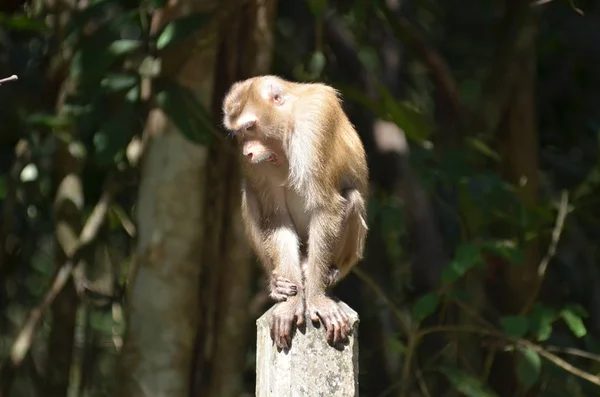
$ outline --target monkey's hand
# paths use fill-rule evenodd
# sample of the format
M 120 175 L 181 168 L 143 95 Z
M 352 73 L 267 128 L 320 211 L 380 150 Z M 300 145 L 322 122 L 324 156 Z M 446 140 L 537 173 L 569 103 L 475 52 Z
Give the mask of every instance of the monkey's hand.
M 298 291 L 298 286 L 290 280 L 281 276 L 274 272 L 270 276 L 270 293 L 269 295 L 274 301 L 279 302 L 286 301 L 288 297 L 296 296 Z
M 308 312 L 313 322 L 321 322 L 325 327 L 327 334 L 327 340 L 329 344 L 335 346 L 348 341 L 348 337 L 351 332 L 350 321 L 347 315 L 339 304 L 325 295 L 317 295 L 307 299 L 307 304 Z
M 298 328 L 304 326 L 305 306 L 302 297 L 298 296 L 291 297 L 288 297 L 287 300 L 276 304 L 271 317 L 270 322 L 271 338 L 279 349 L 288 349 L 291 347 L 291 343 L 294 327 L 295 324 Z

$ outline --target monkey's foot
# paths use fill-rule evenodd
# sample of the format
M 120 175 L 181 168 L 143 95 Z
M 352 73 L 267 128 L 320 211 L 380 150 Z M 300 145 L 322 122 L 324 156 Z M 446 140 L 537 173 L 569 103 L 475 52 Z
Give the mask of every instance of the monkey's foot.
M 279 302 L 286 301 L 288 297 L 297 296 L 298 286 L 288 279 L 278 275 L 276 273 L 272 273 L 270 280 L 270 293 L 269 295 L 274 301 Z
M 299 328 L 304 325 L 305 306 L 303 300 L 299 297 L 295 296 L 293 297 L 289 297 L 286 301 L 278 303 L 275 306 L 270 321 L 271 338 L 279 349 L 289 349 L 291 346 L 291 342 L 295 324 Z
M 338 303 L 325 295 L 321 295 L 310 298 L 307 298 L 307 304 L 308 312 L 313 322 L 321 322 L 324 326 L 326 330 L 328 343 L 334 346 L 347 342 L 351 331 L 350 321 L 347 315 Z

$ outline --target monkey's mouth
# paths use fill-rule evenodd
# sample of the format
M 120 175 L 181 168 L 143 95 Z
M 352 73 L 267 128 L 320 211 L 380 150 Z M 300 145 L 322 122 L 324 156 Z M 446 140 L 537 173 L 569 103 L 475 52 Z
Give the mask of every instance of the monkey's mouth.
M 249 161 L 254 164 L 259 164 L 264 162 L 268 162 L 272 164 L 276 165 L 280 164 L 279 159 L 277 155 L 273 153 L 269 153 L 271 154 L 266 154 L 259 156 L 254 156 L 249 158 Z

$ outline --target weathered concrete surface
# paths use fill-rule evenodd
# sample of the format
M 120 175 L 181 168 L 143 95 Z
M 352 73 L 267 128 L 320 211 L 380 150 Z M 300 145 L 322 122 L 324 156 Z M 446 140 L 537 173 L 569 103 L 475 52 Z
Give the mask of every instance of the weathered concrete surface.
M 296 330 L 292 340 L 291 350 L 278 352 L 270 336 L 269 321 L 273 307 L 257 320 L 257 326 L 256 397 L 358 397 L 358 325 L 359 321 L 357 313 L 344 303 L 340 303 L 351 319 L 353 331 L 348 344 L 341 351 L 328 345 L 324 328 L 321 324 L 316 329 L 307 315 L 306 322 L 307 326 L 304 333 Z

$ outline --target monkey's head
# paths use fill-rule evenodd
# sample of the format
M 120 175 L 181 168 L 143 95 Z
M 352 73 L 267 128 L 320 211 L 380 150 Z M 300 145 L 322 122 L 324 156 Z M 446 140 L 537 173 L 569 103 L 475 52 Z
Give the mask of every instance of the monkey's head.
M 274 76 L 262 76 L 252 78 L 233 84 L 223 100 L 224 126 L 236 139 L 242 151 L 243 156 L 252 164 L 258 164 L 268 161 L 274 164 L 281 164 L 285 157 L 283 146 L 292 128 L 292 105 L 295 97 L 289 88 L 292 83 Z

